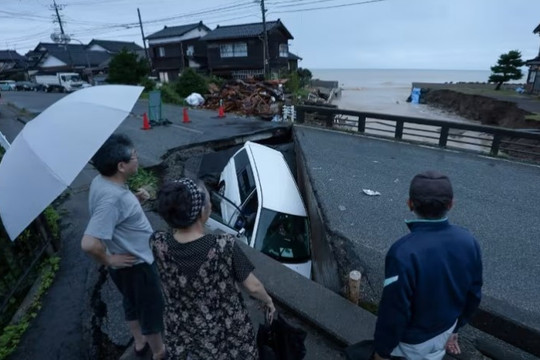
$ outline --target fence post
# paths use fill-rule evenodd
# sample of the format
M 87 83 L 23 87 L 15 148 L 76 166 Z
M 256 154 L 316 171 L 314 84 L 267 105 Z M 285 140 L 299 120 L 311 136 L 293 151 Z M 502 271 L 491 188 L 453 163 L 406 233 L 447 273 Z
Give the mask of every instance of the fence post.
M 298 107 L 296 113 L 296 118 L 298 123 L 304 123 L 305 121 L 305 111 L 302 107 Z
M 448 136 L 449 132 L 449 128 L 447 126 L 443 126 L 441 129 L 441 131 L 439 141 L 439 147 L 446 147 L 447 143 Z
M 358 270 L 354 270 L 349 273 L 348 294 L 348 298 L 352 303 L 357 304 L 359 303 L 360 295 L 360 290 L 361 274 Z
M 501 136 L 496 134 L 493 136 L 492 147 L 491 145 L 490 155 L 495 156 L 497 157 L 500 146 L 501 140 Z
M 358 132 L 364 133 L 365 132 L 366 120 L 366 116 L 364 115 L 359 115 L 358 120 Z
M 401 140 L 403 135 L 404 121 L 402 120 L 396 120 L 395 137 L 396 139 L 400 139 Z

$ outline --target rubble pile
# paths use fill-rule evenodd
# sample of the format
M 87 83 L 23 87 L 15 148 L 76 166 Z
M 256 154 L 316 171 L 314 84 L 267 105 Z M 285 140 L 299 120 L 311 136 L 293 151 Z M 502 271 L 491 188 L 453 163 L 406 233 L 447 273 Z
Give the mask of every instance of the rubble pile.
M 206 100 L 203 107 L 209 109 L 218 109 L 221 101 L 225 112 L 239 113 L 244 115 L 257 116 L 265 118 L 270 118 L 279 113 L 283 100 L 284 102 L 283 80 L 267 81 L 262 82 L 253 80 L 231 80 L 226 83 L 220 88 L 214 84 L 210 84 L 209 89 L 210 93 L 205 96 Z

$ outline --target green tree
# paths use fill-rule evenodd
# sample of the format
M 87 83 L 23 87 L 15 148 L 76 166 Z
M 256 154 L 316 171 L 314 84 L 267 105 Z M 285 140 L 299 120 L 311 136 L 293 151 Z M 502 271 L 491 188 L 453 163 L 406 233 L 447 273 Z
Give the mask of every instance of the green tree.
M 492 74 L 490 76 L 488 81 L 491 83 L 497 83 L 495 90 L 499 90 L 502 84 L 510 80 L 517 80 L 522 79 L 523 75 L 520 67 L 524 65 L 521 55 L 520 51 L 516 50 L 513 50 L 501 55 L 497 62 L 497 65 L 491 67 Z
M 149 68 L 145 59 L 139 59 L 135 53 L 123 49 L 123 50 L 114 56 L 111 60 L 109 66 L 109 74 L 107 80 L 108 83 L 117 84 L 122 84 L 135 85 L 139 83 L 141 79 L 149 74 Z

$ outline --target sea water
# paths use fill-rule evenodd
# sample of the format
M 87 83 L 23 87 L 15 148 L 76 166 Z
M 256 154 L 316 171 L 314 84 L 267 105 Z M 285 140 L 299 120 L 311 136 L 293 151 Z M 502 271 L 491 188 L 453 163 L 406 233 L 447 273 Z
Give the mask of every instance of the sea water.
M 471 121 L 451 113 L 423 104 L 411 104 L 406 101 L 411 92 L 413 82 L 447 83 L 468 82 L 486 83 L 490 74 L 490 70 L 422 70 L 400 69 L 311 69 L 314 79 L 338 81 L 343 90 L 340 98 L 336 99 L 333 103 L 343 109 L 399 115 L 451 121 L 467 122 Z

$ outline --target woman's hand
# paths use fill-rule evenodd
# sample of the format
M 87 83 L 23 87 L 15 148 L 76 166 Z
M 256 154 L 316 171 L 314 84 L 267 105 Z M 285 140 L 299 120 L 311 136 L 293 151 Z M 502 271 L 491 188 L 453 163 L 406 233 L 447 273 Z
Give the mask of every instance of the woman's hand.
M 268 322 L 268 323 L 272 323 L 276 309 L 271 298 L 269 302 L 265 304 L 265 315 Z

